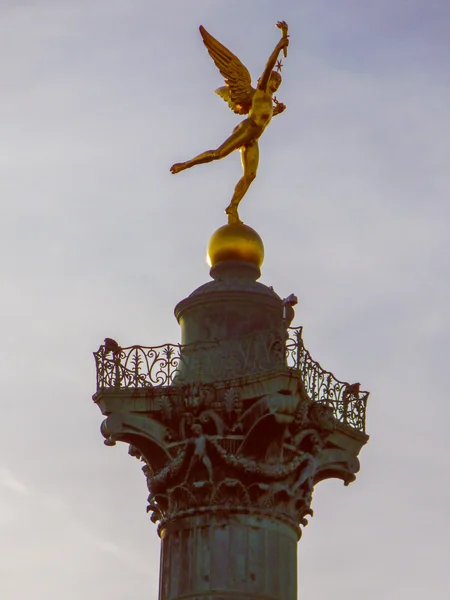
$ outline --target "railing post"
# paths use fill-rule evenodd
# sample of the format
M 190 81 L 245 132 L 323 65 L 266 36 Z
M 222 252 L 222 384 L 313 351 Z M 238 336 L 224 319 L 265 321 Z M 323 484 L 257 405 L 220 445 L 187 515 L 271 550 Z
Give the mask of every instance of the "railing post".
M 116 354 L 115 352 L 113 355 L 113 360 L 115 368 L 114 381 L 114 386 L 116 389 L 120 389 L 121 378 L 120 373 L 120 353 Z
M 138 384 L 139 378 L 139 362 L 138 349 L 137 347 L 133 350 L 135 354 L 134 365 L 134 384 L 137 388 Z

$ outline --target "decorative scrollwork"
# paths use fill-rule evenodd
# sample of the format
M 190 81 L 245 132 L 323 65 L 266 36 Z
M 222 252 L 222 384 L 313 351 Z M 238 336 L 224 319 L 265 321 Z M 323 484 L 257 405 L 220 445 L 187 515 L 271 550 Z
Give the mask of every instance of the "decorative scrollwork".
M 342 423 L 360 431 L 365 432 L 365 424 L 366 406 L 369 393 L 359 389 L 359 384 L 352 384 L 340 381 L 330 372 L 323 369 L 318 362 L 314 361 L 309 352 L 304 346 L 302 335 L 302 327 L 289 328 L 290 335 L 286 344 L 286 354 L 288 367 L 295 370 L 300 371 L 305 389 L 309 397 L 313 402 L 330 408 L 335 419 Z
M 103 345 L 94 353 L 97 373 L 97 390 L 131 388 L 155 387 L 190 383 L 200 380 L 226 380 L 260 373 L 269 370 L 285 366 L 285 359 L 282 350 L 282 335 L 278 332 L 270 330 L 247 335 L 237 339 L 202 342 L 185 345 L 178 345 L 167 344 L 154 347 L 132 346 L 118 349 L 116 353 L 111 353 L 108 347 Z
M 97 392 L 110 389 L 145 388 L 192 384 L 200 380 L 207 382 L 229 381 L 241 377 L 252 376 L 278 369 L 289 369 L 300 374 L 306 394 L 314 404 L 327 408 L 336 420 L 364 433 L 368 392 L 360 391 L 359 385 L 340 381 L 330 372 L 325 370 L 314 360 L 304 346 L 301 327 L 288 329 L 290 336 L 284 343 L 280 332 L 270 330 L 248 335 L 238 339 L 180 345 L 167 344 L 154 347 L 131 346 L 112 352 L 103 344 L 95 354 L 97 376 Z M 234 399 L 231 390 L 224 400 L 227 425 L 232 426 L 233 408 Z M 169 419 L 170 406 L 163 406 Z M 199 395 L 198 403 L 203 399 Z M 295 417 L 301 420 L 300 414 Z
M 132 346 L 125 348 L 121 348 L 119 352 L 110 356 L 103 344 L 94 354 L 97 370 L 97 389 L 114 388 L 137 388 L 170 385 L 177 371 L 180 360 L 180 345 L 165 344 L 161 346 L 153 347 Z
M 225 479 L 217 486 L 212 495 L 211 500 L 211 504 L 221 505 L 226 504 L 240 506 L 246 506 L 250 504 L 250 500 L 248 492 L 245 486 L 237 479 Z

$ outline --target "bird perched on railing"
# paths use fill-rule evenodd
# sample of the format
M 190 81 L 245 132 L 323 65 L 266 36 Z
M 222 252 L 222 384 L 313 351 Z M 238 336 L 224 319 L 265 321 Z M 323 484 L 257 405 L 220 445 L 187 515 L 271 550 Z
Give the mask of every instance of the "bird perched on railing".
M 121 352 L 121 348 L 119 345 L 114 339 L 110 338 L 105 338 L 104 340 L 105 356 L 111 352 L 114 356 L 115 355 Z
M 288 297 L 283 299 L 283 318 L 286 322 L 288 326 L 289 326 L 293 319 L 295 314 L 293 307 L 298 303 L 298 297 L 294 294 L 290 294 Z
M 298 299 L 296 295 L 292 293 L 287 298 L 283 299 L 283 305 L 287 305 L 294 306 L 298 303 Z

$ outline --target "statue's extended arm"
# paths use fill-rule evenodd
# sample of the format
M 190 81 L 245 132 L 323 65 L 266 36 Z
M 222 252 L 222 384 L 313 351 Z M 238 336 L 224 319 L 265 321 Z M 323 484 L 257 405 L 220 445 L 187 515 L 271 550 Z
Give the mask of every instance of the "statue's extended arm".
M 283 26 L 278 25 L 282 31 L 282 37 L 276 46 L 274 50 L 268 60 L 264 71 L 258 82 L 258 89 L 262 90 L 266 90 L 269 80 L 271 73 L 274 68 L 280 52 L 288 48 L 289 40 L 287 34 L 287 26 L 283 21 Z

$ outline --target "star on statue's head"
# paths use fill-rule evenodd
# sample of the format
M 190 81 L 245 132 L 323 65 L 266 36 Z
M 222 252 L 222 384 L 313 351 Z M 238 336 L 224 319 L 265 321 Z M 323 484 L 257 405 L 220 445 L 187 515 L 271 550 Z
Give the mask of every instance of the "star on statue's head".
M 276 70 L 279 72 L 281 72 L 283 64 L 282 65 L 282 61 L 281 59 L 276 62 Z

